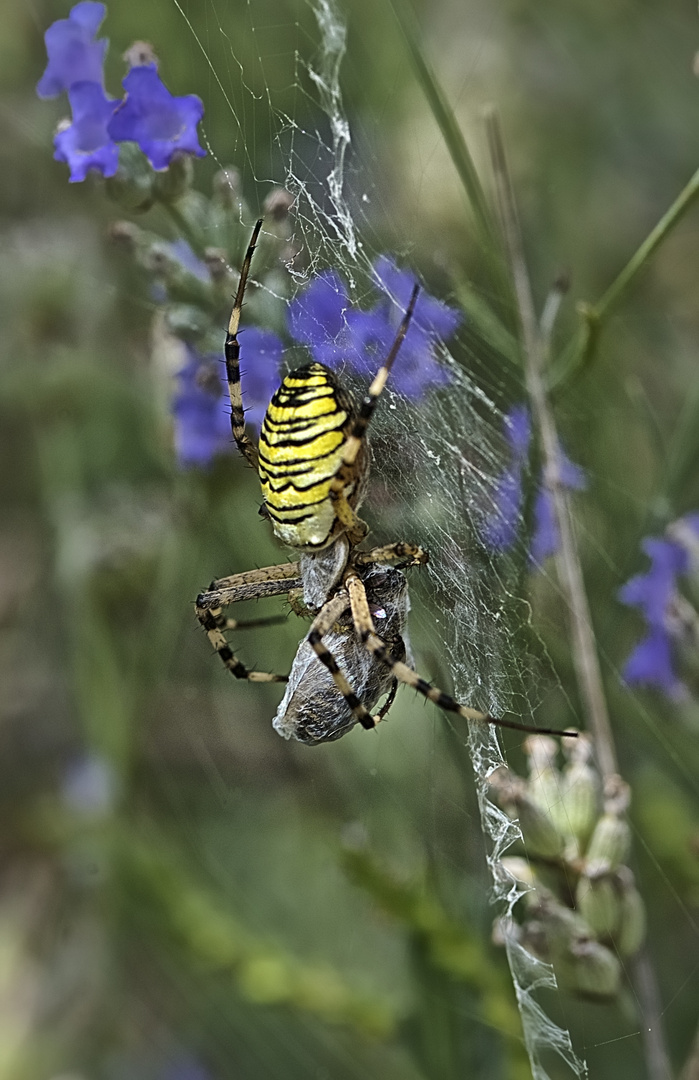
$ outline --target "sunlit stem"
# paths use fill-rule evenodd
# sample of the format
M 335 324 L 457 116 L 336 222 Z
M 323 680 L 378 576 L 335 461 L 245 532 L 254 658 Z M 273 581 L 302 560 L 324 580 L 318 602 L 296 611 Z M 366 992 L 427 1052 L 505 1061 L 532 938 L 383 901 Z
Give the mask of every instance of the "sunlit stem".
M 454 112 L 438 79 L 423 50 L 419 26 L 408 0 L 392 0 L 392 8 L 403 33 L 417 79 L 442 135 L 446 147 L 472 209 L 479 241 L 494 276 L 501 280 L 506 277 L 502 261 L 501 245 L 492 213 L 471 154 Z
M 556 386 L 587 365 L 593 358 L 604 322 L 617 306 L 638 274 L 689 208 L 699 192 L 699 168 L 600 299 L 594 304 L 580 303 L 577 308 L 582 319 L 582 327 L 556 372 L 552 373 L 549 385 Z
M 537 319 L 515 202 L 498 115 L 492 108 L 485 118 L 497 197 L 517 303 L 524 349 L 527 390 L 540 434 L 545 468 L 544 480 L 552 498 L 560 536 L 557 571 L 570 613 L 574 661 L 578 685 L 592 732 L 599 768 L 606 781 L 618 773 L 617 758 L 605 697 L 602 678 L 567 493 L 560 483 L 558 438 L 553 414 L 548 400 L 544 376 L 547 343 Z M 670 1080 L 671 1073 L 662 1024 L 662 1013 L 655 976 L 646 953 L 642 948 L 634 963 L 634 982 L 642 1017 L 646 1063 L 650 1080 Z

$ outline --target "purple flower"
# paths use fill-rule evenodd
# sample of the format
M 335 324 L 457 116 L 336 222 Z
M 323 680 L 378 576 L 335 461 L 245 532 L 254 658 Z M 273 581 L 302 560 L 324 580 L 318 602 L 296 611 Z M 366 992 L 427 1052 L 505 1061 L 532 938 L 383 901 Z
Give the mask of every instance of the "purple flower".
M 107 126 L 118 102 L 107 97 L 101 85 L 96 82 L 76 82 L 69 88 L 68 95 L 73 115 L 72 124 L 57 133 L 54 139 L 54 160 L 68 163 L 70 170 L 70 182 L 84 181 L 89 170 L 96 170 L 105 177 L 111 177 L 116 173 L 118 164 L 118 148 L 107 133 Z
M 186 271 L 196 277 L 200 280 L 206 282 L 210 282 L 210 272 L 206 263 L 195 254 L 190 245 L 186 240 L 180 238 L 167 245 L 169 252 Z
M 662 628 L 655 627 L 649 632 L 634 649 L 622 669 L 622 679 L 629 685 L 644 685 L 656 688 L 674 700 L 682 700 L 686 695 L 686 687 L 676 674 L 673 667 L 674 655 L 674 647 L 669 633 Z
M 390 259 L 384 255 L 375 263 L 374 278 L 384 296 L 369 312 L 352 307 L 347 288 L 342 278 L 333 270 L 322 273 L 291 304 L 289 310 L 289 328 L 293 337 L 308 347 L 315 360 L 332 368 L 342 364 L 362 377 L 372 376 L 388 354 L 410 298 L 416 277 L 398 270 Z M 411 323 L 396 360 L 391 377 L 392 386 L 409 399 L 418 400 L 431 388 L 446 385 L 450 382 L 449 372 L 435 357 L 435 345 L 454 332 L 461 318 L 459 312 L 421 292 Z
M 279 383 L 280 377 L 279 371 L 283 350 L 282 341 L 272 332 L 253 327 L 240 332 L 239 338 L 241 346 L 240 358 L 241 382 L 246 423 L 258 429 L 261 427 L 268 404 Z
M 536 497 L 534 508 L 534 532 L 530 547 L 530 559 L 536 564 L 541 564 L 544 559 L 556 553 L 560 545 L 560 537 L 553 496 L 548 487 L 541 487 Z M 570 490 L 583 490 L 586 486 L 586 478 L 582 469 L 570 460 L 559 445 L 558 456 L 559 482 L 561 486 Z
M 482 533 L 483 542 L 490 550 L 501 553 L 510 549 L 516 541 L 519 529 L 523 498 L 523 478 L 528 458 L 531 430 L 529 411 L 526 405 L 516 405 L 504 417 L 504 434 L 512 455 L 509 464 L 496 480 L 493 495 L 492 508 L 486 520 Z M 530 560 L 537 565 L 558 550 L 560 539 L 553 498 L 549 490 L 541 483 L 537 493 L 534 506 L 534 531 L 530 548 Z M 559 445 L 558 452 L 559 483 L 567 489 L 582 489 L 587 485 L 584 471 L 571 461 Z
M 288 317 L 290 332 L 296 340 L 309 347 L 316 359 L 316 350 L 322 350 L 337 343 L 342 334 L 347 332 L 347 314 L 351 309 L 351 304 L 346 286 L 341 277 L 333 269 L 321 273 L 310 284 L 289 306 Z
M 530 415 L 526 406 L 519 405 L 512 408 L 505 418 L 504 434 L 511 451 L 511 460 L 504 472 L 497 478 L 494 489 L 492 510 L 488 516 L 483 531 L 483 540 L 487 547 L 496 552 L 502 552 L 511 548 L 516 541 L 523 500 L 523 490 L 522 485 L 523 471 L 526 466 L 531 435 Z
M 619 597 L 623 603 L 640 608 L 649 626 L 662 629 L 665 625 L 668 608 L 676 593 L 678 576 L 687 571 L 689 564 L 688 554 L 680 544 L 670 540 L 654 538 L 647 538 L 642 543 L 642 548 L 651 561 L 651 566 L 647 572 L 633 577 L 619 590 Z
M 650 631 L 635 648 L 622 669 L 622 677 L 627 684 L 652 686 L 676 700 L 686 693 L 684 685 L 674 671 L 675 638 L 681 637 L 681 629 L 673 615 L 678 589 L 678 578 L 689 571 L 690 560 L 687 550 L 679 541 L 652 537 L 642 541 L 642 548 L 651 561 L 650 567 L 645 573 L 634 576 L 619 591 L 619 599 L 625 604 L 640 608 Z M 690 520 L 691 516 L 670 527 L 670 533 Z
M 408 344 L 411 335 L 426 337 L 433 341 L 451 337 L 458 327 L 462 319 L 461 313 L 422 291 L 418 296 L 413 317 L 404 344 Z M 389 256 L 381 256 L 374 265 L 374 276 L 382 292 L 387 295 L 391 319 L 397 329 L 409 302 L 417 278 L 409 272 L 399 270 Z
M 56 21 L 46 31 L 45 40 L 48 57 L 48 64 L 37 86 L 37 93 L 40 98 L 53 98 L 79 82 L 89 82 L 103 85 L 103 64 L 108 43 L 105 38 L 95 42 L 94 37 L 106 14 L 105 4 L 85 0 L 73 7 L 68 18 Z
M 189 348 L 189 361 L 178 374 L 179 390 L 174 400 L 172 408 L 175 424 L 175 448 L 178 461 L 182 468 L 195 466 L 208 467 L 216 455 L 229 451 L 231 442 L 230 412 L 223 366 L 218 356 L 201 357 Z
M 180 467 L 208 467 L 216 456 L 230 451 L 232 444 L 230 420 L 230 403 L 224 365 L 216 353 L 202 357 L 189 347 L 189 361 L 178 374 L 179 388 L 172 407 L 175 424 L 175 448 Z M 276 334 L 256 328 L 250 328 L 241 334 L 241 382 L 247 423 L 259 428 L 271 396 L 279 381 L 279 367 L 283 346 Z
M 346 285 L 340 276 L 332 269 L 321 273 L 289 306 L 288 318 L 290 331 L 295 340 L 307 346 L 315 361 L 332 368 L 344 364 L 356 372 L 364 374 L 364 362 L 363 351 L 366 346 L 366 330 L 361 318 L 369 314 L 353 309 Z M 383 320 L 378 320 L 376 325 L 383 329 Z
M 206 155 L 198 141 L 196 127 L 203 115 L 203 104 L 195 94 L 175 98 L 160 80 L 155 63 L 133 67 L 123 81 L 126 97 L 116 110 L 108 128 L 109 134 L 116 142 L 135 141 L 156 171 L 166 170 L 176 152 L 190 153 L 200 157 Z

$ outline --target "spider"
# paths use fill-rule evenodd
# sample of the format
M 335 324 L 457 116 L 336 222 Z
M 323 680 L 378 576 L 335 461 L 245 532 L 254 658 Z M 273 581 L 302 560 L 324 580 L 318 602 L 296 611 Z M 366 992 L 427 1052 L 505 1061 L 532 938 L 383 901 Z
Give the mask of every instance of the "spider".
M 233 676 L 257 682 L 288 682 L 288 687 L 273 724 L 280 734 L 311 744 L 338 739 L 357 723 L 371 730 L 385 717 L 394 699 L 398 681 L 405 683 L 445 710 L 475 720 L 539 734 L 546 730 L 497 719 L 459 703 L 414 672 L 405 636 L 409 605 L 404 568 L 427 563 L 427 553 L 417 545 L 398 542 L 367 551 L 357 550 L 368 529 L 356 514 L 366 491 L 371 456 L 366 432 L 414 312 L 418 290 L 416 286 L 388 354 L 358 408 L 329 368 L 315 362 L 287 374 L 269 404 L 257 447 L 246 433 L 240 378 L 238 333 L 247 279 L 263 220 L 257 221 L 242 266 L 225 343 L 225 356 L 231 406 L 232 435 L 239 449 L 261 478 L 264 516 L 270 517 L 276 537 L 300 552 L 300 561 L 268 567 L 217 580 L 196 599 L 196 614 L 216 652 Z M 239 601 L 286 594 L 297 611 L 300 593 L 304 610 L 314 618 L 310 630 L 300 645 L 289 676 L 249 670 L 233 653 L 224 632 L 250 625 L 225 618 L 222 608 Z M 370 711 L 385 692 L 389 698 L 376 717 Z M 382 626 L 383 637 L 377 634 L 371 611 Z M 251 625 L 271 624 L 279 619 L 257 620 Z

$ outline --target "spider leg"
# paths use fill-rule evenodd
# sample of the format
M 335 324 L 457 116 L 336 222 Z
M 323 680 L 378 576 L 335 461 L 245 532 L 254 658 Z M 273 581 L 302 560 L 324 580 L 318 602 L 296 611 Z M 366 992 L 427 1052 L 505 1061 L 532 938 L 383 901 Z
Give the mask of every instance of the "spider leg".
M 394 658 L 380 637 L 376 634 L 363 583 L 356 575 L 349 575 L 346 581 L 346 586 L 349 596 L 352 615 L 356 630 L 367 649 L 391 670 L 395 678 L 416 690 L 444 710 L 458 714 L 469 720 L 483 722 L 523 732 L 573 737 L 577 737 L 577 732 L 559 731 L 531 726 L 494 718 L 482 712 L 460 704 L 453 698 L 422 678 L 410 667 Z
M 220 657 L 224 665 L 235 677 L 254 682 L 286 682 L 289 676 L 249 670 L 234 654 L 223 632 L 229 629 L 266 625 L 281 621 L 279 616 L 244 622 L 225 618 L 222 612 L 223 606 L 243 600 L 248 600 L 284 594 L 291 588 L 299 585 L 298 564 L 282 564 L 217 580 L 211 584 L 215 587 L 197 596 L 195 607 L 196 615 L 211 644 Z
M 214 580 L 208 589 L 199 595 L 196 602 L 197 606 L 203 608 L 221 607 L 244 600 L 252 600 L 272 596 L 281 595 L 289 590 L 298 588 L 302 585 L 299 563 L 285 563 L 238 574 Z
M 366 525 L 360 521 L 350 506 L 344 493 L 346 488 L 355 480 L 357 459 L 365 439 L 366 433 L 379 397 L 386 385 L 390 371 L 406 334 L 415 309 L 419 287 L 416 283 L 406 311 L 387 357 L 383 364 L 375 376 L 361 404 L 343 451 L 342 461 L 331 483 L 330 496 L 334 501 L 337 516 L 346 528 L 352 542 L 357 544 L 366 534 Z
M 342 589 L 324 605 L 311 626 L 307 640 L 320 660 L 330 673 L 336 686 L 359 723 L 367 729 L 374 729 L 376 722 L 357 697 L 333 655 L 323 642 L 323 635 L 329 631 L 349 605 L 349 601 L 346 590 Z
M 239 620 L 228 618 L 223 620 L 223 624 L 222 628 L 228 631 L 244 629 L 258 628 L 281 624 L 287 621 L 287 615 L 279 615 L 251 620 Z
M 373 718 L 375 726 L 387 717 L 386 716 L 393 704 L 396 696 L 398 685 L 398 681 L 395 677 L 392 682 L 390 691 L 387 700 L 377 714 Z
M 427 563 L 429 558 L 428 552 L 418 545 L 405 542 L 396 542 L 384 546 L 371 549 L 365 552 L 356 552 L 353 557 L 353 565 L 358 566 L 365 566 L 373 563 L 386 564 L 396 560 L 408 560 L 405 566 L 423 565 Z
M 245 290 L 252 260 L 262 224 L 262 218 L 256 224 L 243 263 L 225 341 L 225 359 L 231 409 L 231 425 L 233 437 L 240 451 L 257 472 L 259 458 L 258 449 L 245 432 L 245 422 L 240 377 L 240 345 L 238 339 L 238 333 Z

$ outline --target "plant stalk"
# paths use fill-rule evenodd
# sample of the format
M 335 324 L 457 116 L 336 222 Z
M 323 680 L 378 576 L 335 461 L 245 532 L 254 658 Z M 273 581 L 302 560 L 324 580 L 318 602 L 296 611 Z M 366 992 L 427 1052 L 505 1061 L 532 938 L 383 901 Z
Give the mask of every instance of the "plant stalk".
M 544 372 L 549 335 L 543 336 L 537 319 L 513 190 L 506 158 L 499 117 L 492 108 L 485 118 L 497 199 L 518 309 L 524 349 L 526 386 L 542 443 L 545 483 L 551 494 L 560 535 L 557 569 L 569 610 L 577 681 L 592 733 L 599 767 L 605 782 L 618 774 L 617 755 L 610 723 L 595 640 L 567 492 L 560 483 L 559 444 L 554 418 L 547 396 Z M 646 950 L 641 948 L 634 963 L 634 982 L 643 1028 L 645 1058 L 649 1080 L 672 1080 L 661 1019 L 660 1001 L 655 975 Z
M 594 737 L 600 770 L 605 780 L 618 772 L 617 758 L 608 714 L 590 614 L 572 523 L 567 493 L 559 482 L 559 445 L 553 414 L 548 404 L 544 376 L 544 344 L 536 314 L 523 248 L 515 201 L 506 161 L 499 121 L 496 112 L 492 111 L 485 116 L 499 207 L 520 319 L 524 349 L 526 386 L 542 442 L 545 483 L 552 496 L 561 539 L 558 569 L 569 606 L 572 633 L 575 647 L 573 651 L 577 679 Z
M 625 293 L 638 274 L 687 211 L 699 193 L 699 170 L 698 168 L 680 193 L 596 304 L 581 303 L 578 308 L 584 324 L 577 337 L 557 371 L 552 374 L 550 385 L 557 386 L 574 374 L 592 359 L 604 321 L 617 306 Z

